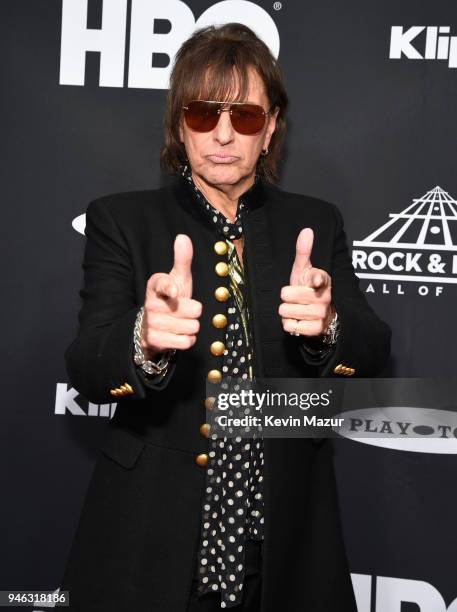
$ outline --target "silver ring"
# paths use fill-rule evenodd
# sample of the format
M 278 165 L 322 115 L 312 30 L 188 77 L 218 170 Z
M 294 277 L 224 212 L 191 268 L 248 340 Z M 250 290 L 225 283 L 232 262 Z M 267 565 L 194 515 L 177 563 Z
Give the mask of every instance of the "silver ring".
M 295 336 L 299 336 L 301 335 L 297 330 L 300 321 L 296 319 L 295 329 L 293 331 L 289 332 L 290 334 Z

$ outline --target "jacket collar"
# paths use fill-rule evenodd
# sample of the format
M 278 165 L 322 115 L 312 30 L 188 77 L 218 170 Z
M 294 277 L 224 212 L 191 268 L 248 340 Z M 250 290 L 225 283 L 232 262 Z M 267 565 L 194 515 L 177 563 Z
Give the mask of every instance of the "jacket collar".
M 173 181 L 171 186 L 174 194 L 177 201 L 188 213 L 214 231 L 214 225 L 199 202 L 196 200 L 196 196 L 185 178 L 179 175 L 173 177 Z M 245 204 L 246 208 L 246 212 L 256 210 L 263 206 L 266 200 L 266 190 L 263 179 L 260 176 L 249 189 L 240 196 Z

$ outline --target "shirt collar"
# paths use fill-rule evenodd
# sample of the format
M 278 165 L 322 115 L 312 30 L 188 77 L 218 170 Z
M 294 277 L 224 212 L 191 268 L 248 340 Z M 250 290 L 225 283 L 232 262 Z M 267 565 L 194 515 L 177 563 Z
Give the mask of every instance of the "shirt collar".
M 209 228 L 214 231 L 214 223 L 208 216 L 207 212 L 198 200 L 198 198 L 192 186 L 185 177 L 180 174 L 175 177 L 172 189 L 179 204 L 195 218 L 202 222 Z M 243 201 L 245 208 L 245 214 L 264 205 L 266 198 L 266 192 L 264 182 L 260 175 L 256 175 L 255 181 L 251 187 L 239 197 Z

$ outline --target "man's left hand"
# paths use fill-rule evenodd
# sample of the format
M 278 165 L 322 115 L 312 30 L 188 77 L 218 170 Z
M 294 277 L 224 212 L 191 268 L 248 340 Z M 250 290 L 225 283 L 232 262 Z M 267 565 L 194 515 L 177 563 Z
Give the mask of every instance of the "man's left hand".
M 287 332 L 297 332 L 301 335 L 308 336 L 317 336 L 325 333 L 335 314 L 335 309 L 332 303 L 331 286 L 331 277 L 326 271 L 312 266 L 310 258 L 313 245 L 314 235 L 312 228 L 304 228 L 299 233 L 296 244 L 296 253 L 290 277 L 290 285 L 282 287 L 280 296 L 283 301 L 280 305 L 278 311 L 282 319 L 283 328 Z

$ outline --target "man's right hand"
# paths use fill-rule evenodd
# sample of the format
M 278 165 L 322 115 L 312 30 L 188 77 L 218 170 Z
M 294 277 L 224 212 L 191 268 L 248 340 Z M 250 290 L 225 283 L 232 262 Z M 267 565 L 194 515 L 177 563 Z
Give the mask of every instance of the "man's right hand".
M 184 234 L 178 234 L 175 239 L 174 246 L 174 265 L 169 273 L 154 273 L 149 279 L 147 284 L 144 308 L 143 324 L 141 332 L 141 346 L 146 359 L 154 359 L 157 354 L 169 349 L 189 349 L 196 341 L 196 335 L 200 328 L 199 318 L 202 312 L 202 303 L 191 298 L 192 294 L 192 281 L 191 266 L 193 254 L 193 248 L 191 238 Z

